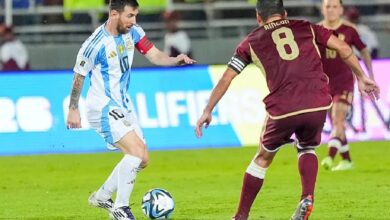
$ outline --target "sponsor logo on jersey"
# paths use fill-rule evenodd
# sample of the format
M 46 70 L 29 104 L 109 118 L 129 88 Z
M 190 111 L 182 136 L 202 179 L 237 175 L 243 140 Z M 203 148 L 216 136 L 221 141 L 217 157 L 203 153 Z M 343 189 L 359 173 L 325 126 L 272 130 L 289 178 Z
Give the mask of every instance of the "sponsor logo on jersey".
M 115 51 L 111 51 L 109 54 L 108 58 L 110 59 L 116 57 L 117 55 Z

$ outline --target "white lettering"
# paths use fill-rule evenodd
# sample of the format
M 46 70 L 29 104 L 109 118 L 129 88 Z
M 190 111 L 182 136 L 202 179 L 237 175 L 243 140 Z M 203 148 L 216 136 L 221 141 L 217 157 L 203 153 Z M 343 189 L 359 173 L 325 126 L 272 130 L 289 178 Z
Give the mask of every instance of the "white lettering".
M 184 92 L 170 92 L 166 94 L 167 98 L 167 104 L 169 116 L 170 125 L 173 127 L 175 127 L 179 126 L 179 119 L 180 115 L 187 113 L 187 109 L 185 105 L 184 107 L 182 103 L 181 106 L 178 102 L 182 102 L 181 103 L 186 99 Z
M 18 132 L 18 127 L 17 123 L 15 119 L 15 106 L 12 100 L 8 98 L 0 98 L 0 133 L 14 132 Z
M 51 112 L 51 106 L 49 101 L 44 97 L 22 97 L 17 101 L 16 106 L 17 113 L 19 125 L 22 130 L 28 132 L 38 132 L 47 131 L 51 129 L 53 124 L 53 118 Z
M 198 116 L 197 112 L 196 103 L 195 93 L 192 91 L 191 91 L 187 93 L 186 97 L 187 107 L 188 109 L 189 123 L 191 126 L 195 126 L 197 121 Z
M 140 122 L 144 128 L 154 128 L 158 127 L 158 120 L 155 118 L 153 118 L 149 117 L 146 98 L 144 93 L 137 93 L 136 95 L 136 99 L 138 108 L 137 110 L 139 117 Z
M 163 128 L 169 127 L 168 114 L 166 106 L 165 96 L 164 93 L 160 92 L 157 92 L 156 95 L 156 103 L 158 122 L 160 127 Z

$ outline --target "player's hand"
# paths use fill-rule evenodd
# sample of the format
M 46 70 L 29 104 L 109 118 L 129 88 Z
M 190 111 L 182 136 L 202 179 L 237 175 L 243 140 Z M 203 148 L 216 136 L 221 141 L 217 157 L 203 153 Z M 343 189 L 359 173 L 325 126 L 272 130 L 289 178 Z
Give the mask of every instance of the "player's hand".
M 177 65 L 193 64 L 196 63 L 196 60 L 194 60 L 190 58 L 186 55 L 185 54 L 181 54 L 176 57 L 177 63 L 176 61 Z
M 363 95 L 368 96 L 373 100 L 379 100 L 380 90 L 378 86 L 375 82 L 375 81 L 367 77 L 363 77 L 365 78 L 360 79 L 358 83 L 359 89 L 360 91 Z
M 81 128 L 81 119 L 80 114 L 78 109 L 74 109 L 70 108 L 68 113 L 67 120 L 67 129 L 74 129 Z
M 198 119 L 195 131 L 195 133 L 198 138 L 202 137 L 203 133 L 202 132 L 202 128 L 205 123 L 205 128 L 208 128 L 209 125 L 212 120 L 212 116 L 210 112 L 204 112 L 200 118 Z

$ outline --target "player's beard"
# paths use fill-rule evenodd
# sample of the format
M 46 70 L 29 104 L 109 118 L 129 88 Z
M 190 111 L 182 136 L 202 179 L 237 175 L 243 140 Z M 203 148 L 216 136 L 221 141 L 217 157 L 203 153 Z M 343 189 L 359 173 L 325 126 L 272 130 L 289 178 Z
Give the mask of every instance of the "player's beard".
M 117 28 L 116 28 L 118 33 L 121 34 L 125 34 L 129 31 L 125 25 L 119 20 L 118 23 Z

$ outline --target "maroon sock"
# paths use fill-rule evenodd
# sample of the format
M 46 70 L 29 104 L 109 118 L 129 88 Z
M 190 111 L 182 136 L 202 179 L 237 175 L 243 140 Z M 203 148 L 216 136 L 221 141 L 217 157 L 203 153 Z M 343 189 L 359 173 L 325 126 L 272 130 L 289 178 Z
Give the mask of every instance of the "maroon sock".
M 243 179 L 243 183 L 242 187 L 240 200 L 237 212 L 235 216 L 235 220 L 245 220 L 248 218 L 250 209 L 255 199 L 263 184 L 264 179 L 260 179 L 251 175 L 247 173 L 246 172 Z
M 345 140 L 341 140 L 341 150 L 339 150 L 343 153 L 340 153 L 340 154 L 344 161 L 345 160 L 351 161 L 351 155 L 349 155 L 349 150 L 343 150 L 343 148 L 348 148 L 348 142 L 346 138 Z
M 349 152 L 350 151 L 345 151 L 347 152 L 340 153 L 341 156 L 343 160 L 347 160 L 351 162 L 351 158 Z
M 303 153 L 299 158 L 298 164 L 299 172 L 301 177 L 302 191 L 301 200 L 309 195 L 314 195 L 314 192 L 317 174 L 318 168 L 318 160 L 316 155 L 311 153 Z
M 328 156 L 332 158 L 333 159 L 334 159 L 338 151 L 339 147 L 343 146 L 342 145 L 343 140 L 342 142 L 342 140 L 336 137 L 334 137 L 329 140 L 329 143 L 328 148 L 329 146 Z
M 329 147 L 328 156 L 332 158 L 333 159 L 334 159 L 337 153 L 338 149 L 335 147 Z

